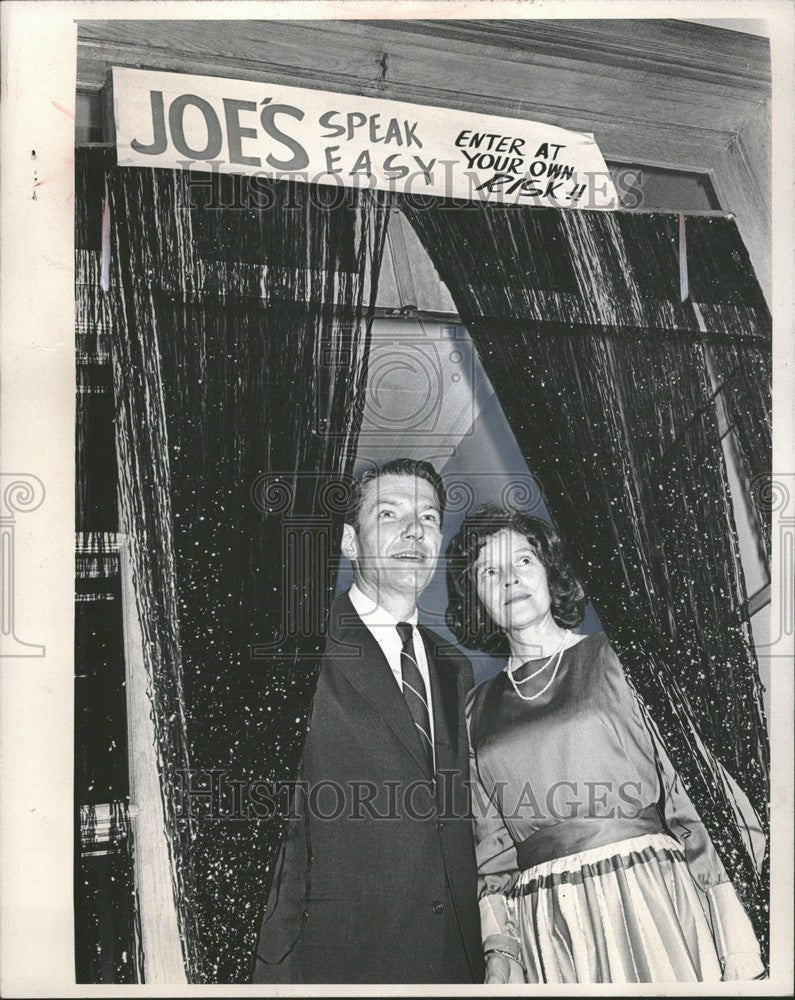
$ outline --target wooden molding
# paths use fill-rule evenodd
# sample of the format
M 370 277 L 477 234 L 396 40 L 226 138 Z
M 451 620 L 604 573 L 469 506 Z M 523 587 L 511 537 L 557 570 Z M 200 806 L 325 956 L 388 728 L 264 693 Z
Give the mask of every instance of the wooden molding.
M 685 79 L 722 83 L 764 93 L 769 90 L 771 81 L 769 46 L 765 39 L 733 33 L 683 20 L 617 19 L 438 21 L 390 22 L 394 29 L 501 49 L 522 52 L 532 57 L 540 51 L 546 59 L 567 59 L 578 63 L 587 62 L 676 76 Z
M 354 49 L 379 53 L 404 48 L 454 51 L 464 60 L 496 57 L 512 65 L 567 62 L 597 64 L 701 82 L 716 83 L 763 94 L 771 88 L 769 44 L 763 39 L 681 21 L 644 19 L 544 20 L 509 20 L 303 21 L 215 21 L 193 22 L 89 21 L 78 24 L 78 46 L 87 49 L 94 43 L 175 53 L 174 38 L 184 41 L 175 51 L 193 62 L 202 55 L 213 60 L 201 38 L 205 33 L 220 63 L 236 58 L 241 63 L 272 65 L 272 48 L 294 40 L 307 56 L 323 48 L 325 59 L 307 64 L 324 76 L 336 76 L 341 55 Z M 375 62 L 360 61 L 358 72 L 349 65 L 342 74 L 368 77 L 373 84 L 388 73 L 378 72 Z M 146 22 L 146 41 L 141 41 L 141 25 Z M 296 69 L 293 61 L 281 69 Z

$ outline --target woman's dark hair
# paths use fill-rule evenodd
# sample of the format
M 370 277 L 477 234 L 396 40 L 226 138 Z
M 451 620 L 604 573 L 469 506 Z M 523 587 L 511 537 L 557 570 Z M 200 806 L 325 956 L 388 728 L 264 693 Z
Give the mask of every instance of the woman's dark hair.
M 478 596 L 474 569 L 482 548 L 488 538 L 504 530 L 513 531 L 527 539 L 546 569 L 551 601 L 551 614 L 557 624 L 565 628 L 574 628 L 582 622 L 587 601 L 582 585 L 574 574 L 560 537 L 549 524 L 518 509 L 506 509 L 484 504 L 472 511 L 466 518 L 447 550 L 447 577 L 449 602 L 446 614 L 447 624 L 461 645 L 495 655 L 505 655 L 509 652 L 506 634 L 491 618 Z

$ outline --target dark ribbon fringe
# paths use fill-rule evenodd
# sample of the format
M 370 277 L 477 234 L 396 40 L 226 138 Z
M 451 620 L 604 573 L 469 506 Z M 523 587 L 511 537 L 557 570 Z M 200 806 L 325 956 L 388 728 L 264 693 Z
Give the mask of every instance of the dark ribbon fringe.
M 152 696 L 158 760 L 188 979 L 192 982 L 246 982 L 270 877 L 270 863 L 282 832 L 282 820 L 221 820 L 181 812 L 183 771 L 222 768 L 234 781 L 293 778 L 297 770 L 332 585 L 330 558 L 341 533 L 342 507 L 328 502 L 329 479 L 351 472 L 364 398 L 369 325 L 363 318 L 374 292 L 385 238 L 386 206 L 382 195 L 363 193 L 335 207 L 323 207 L 306 184 L 273 183 L 269 208 L 216 208 L 198 200 L 187 172 L 114 168 L 111 154 L 92 150 L 81 162 L 93 181 L 91 205 L 108 193 L 111 226 L 110 323 L 122 503 Z M 311 625 L 282 635 L 287 599 L 313 611 Z M 240 206 L 231 189 L 249 181 L 224 176 L 214 180 L 214 196 Z M 284 576 L 288 546 L 299 546 L 289 579 Z M 249 650 L 257 643 L 269 651 L 255 660 Z M 275 481 L 258 493 L 255 485 L 268 475 Z M 99 208 L 91 224 L 101 225 Z
M 482 206 L 414 205 L 409 198 L 403 206 L 455 301 L 530 469 L 543 485 L 548 508 L 576 556 L 594 606 L 662 734 L 663 739 L 751 915 L 763 948 L 767 938 L 767 868 L 760 877 L 747 853 L 718 761 L 742 787 L 768 832 L 769 750 L 756 657 L 744 611 L 746 596 L 705 344 L 709 342 L 722 377 L 730 365 L 737 371 L 726 398 L 747 461 L 758 474 L 770 474 L 770 319 L 733 222 L 723 219 L 687 219 L 689 300 L 681 302 L 677 217 L 520 209 L 505 211 Z M 702 332 L 692 302 L 701 303 L 708 332 Z

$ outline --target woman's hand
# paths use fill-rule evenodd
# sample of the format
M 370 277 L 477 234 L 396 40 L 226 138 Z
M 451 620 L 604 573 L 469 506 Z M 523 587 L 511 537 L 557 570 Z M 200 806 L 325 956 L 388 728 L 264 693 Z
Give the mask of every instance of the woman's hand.
M 746 981 L 761 978 L 765 972 L 764 966 L 758 953 L 741 952 L 727 955 L 724 959 L 722 981 Z
M 513 984 L 526 982 L 519 943 L 511 934 L 490 934 L 483 940 L 486 963 L 486 984 Z
M 496 952 L 491 952 L 486 955 L 486 969 L 485 984 L 524 984 L 526 980 L 522 966 L 514 959 L 502 953 Z

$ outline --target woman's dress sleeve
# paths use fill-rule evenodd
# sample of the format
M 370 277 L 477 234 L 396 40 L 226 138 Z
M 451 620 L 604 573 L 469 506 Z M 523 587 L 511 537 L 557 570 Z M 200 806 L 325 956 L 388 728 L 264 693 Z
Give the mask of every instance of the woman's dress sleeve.
M 515 844 L 505 824 L 495 795 L 488 790 L 481 776 L 475 751 L 470 737 L 470 781 L 478 880 L 478 892 L 481 917 L 481 932 L 483 940 L 491 934 L 507 934 L 515 936 L 512 900 L 508 896 L 519 875 Z M 470 725 L 470 716 L 468 712 L 467 721 Z

